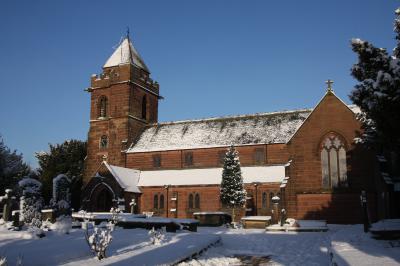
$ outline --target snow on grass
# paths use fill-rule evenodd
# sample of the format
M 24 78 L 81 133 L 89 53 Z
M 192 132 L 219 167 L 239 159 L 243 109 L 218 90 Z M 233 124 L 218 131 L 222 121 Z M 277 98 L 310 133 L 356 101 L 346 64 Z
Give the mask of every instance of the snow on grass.
M 38 239 L 34 239 L 27 233 L 23 231 L 18 232 L 6 230 L 2 228 L 0 231 L 0 253 L 7 258 L 8 265 L 14 265 L 21 255 L 23 258 L 23 265 L 106 265 L 110 264 L 125 265 L 149 265 L 170 264 L 178 262 L 193 254 L 198 252 L 219 240 L 219 236 L 209 234 L 187 233 L 165 233 L 164 241 L 159 245 L 155 245 L 151 244 L 147 229 L 125 229 L 117 228 L 113 233 L 113 241 L 107 251 L 107 258 L 99 261 L 90 250 L 85 239 L 83 230 L 79 229 L 72 229 L 69 234 L 61 234 L 51 231 L 47 232 L 45 237 Z
M 218 244 L 210 248 L 194 259 L 183 262 L 179 265 L 240 265 L 245 263 L 244 259 L 251 261 L 263 261 L 273 265 L 332 265 L 332 261 L 338 265 L 400 265 L 400 240 L 374 240 L 369 233 L 364 234 L 362 225 L 328 225 L 330 231 L 326 232 L 266 232 L 262 229 L 230 229 L 222 227 L 200 227 L 197 233 L 190 232 L 170 233 L 165 233 L 165 240 L 159 245 L 151 245 L 147 229 L 123 229 L 117 228 L 113 233 L 113 241 L 105 259 L 98 261 L 90 251 L 85 241 L 83 231 L 79 229 L 72 229 L 69 234 L 62 234 L 50 231 L 46 233 L 46 237 L 38 239 L 33 239 L 24 231 L 17 232 L 0 229 L 0 254 L 6 257 L 9 265 L 15 265 L 17 258 L 23 256 L 23 265 L 117 265 L 149 265 L 170 264 L 178 262 L 186 257 L 199 252 L 211 244 L 221 240 Z
M 208 228 L 200 228 L 199 232 L 203 233 L 212 231 L 216 234 L 221 236 L 221 245 L 207 251 L 197 259 L 183 263 L 181 265 L 240 265 L 238 257 L 246 255 L 257 257 L 270 257 L 270 263 L 276 265 L 329 265 L 330 260 L 328 252 L 329 242 L 326 233 L 314 232 L 297 233 L 295 232 L 266 232 L 262 229 L 232 229 L 218 228 L 214 229 Z
M 201 233 L 214 231 L 214 233 L 221 236 L 221 245 L 210 249 L 197 258 L 180 264 L 181 266 L 192 265 L 243 265 L 242 257 L 265 258 L 269 258 L 268 263 L 272 265 L 332 265 L 332 261 L 338 265 L 400 265 L 400 245 L 399 240 L 395 242 L 376 240 L 372 238 L 370 234 L 364 234 L 362 225 L 329 225 L 329 232 L 266 232 L 261 229 L 243 229 L 239 230 L 218 228 L 199 228 Z M 331 259 L 330 251 L 334 257 Z
M 400 265 L 400 240 L 395 241 L 379 240 L 373 239 L 371 233 L 363 233 L 363 225 L 349 225 L 347 226 L 338 226 L 329 228 L 333 231 L 331 237 L 331 250 L 333 257 L 333 261 L 338 265 L 372 265 Z

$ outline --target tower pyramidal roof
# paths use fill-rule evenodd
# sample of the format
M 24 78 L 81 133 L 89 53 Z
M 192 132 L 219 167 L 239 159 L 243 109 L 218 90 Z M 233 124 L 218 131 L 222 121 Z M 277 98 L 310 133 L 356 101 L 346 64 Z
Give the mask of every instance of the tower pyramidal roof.
M 128 64 L 132 64 L 150 73 L 149 69 L 147 67 L 137 51 L 134 47 L 129 37 L 130 36 L 126 36 L 114 52 L 109 58 L 104 65 L 103 68 L 112 67 L 120 65 Z

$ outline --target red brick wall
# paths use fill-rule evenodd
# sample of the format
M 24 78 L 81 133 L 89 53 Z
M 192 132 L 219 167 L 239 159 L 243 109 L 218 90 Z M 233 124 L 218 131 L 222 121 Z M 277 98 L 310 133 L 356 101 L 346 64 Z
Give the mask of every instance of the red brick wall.
M 286 191 L 286 198 L 288 213 L 289 216 L 300 218 L 308 216 L 304 211 L 304 206 L 299 206 L 298 193 L 313 193 L 332 192 L 332 190 L 325 191 L 322 187 L 322 179 L 320 155 L 320 143 L 326 134 L 333 131 L 343 137 L 347 144 L 347 154 L 348 178 L 349 188 L 340 189 L 339 193 L 347 193 L 352 194 L 357 193 L 364 188 L 369 188 L 373 179 L 373 170 L 370 166 L 365 164 L 371 160 L 371 156 L 355 146 L 353 140 L 356 136 L 356 132 L 360 130 L 360 124 L 356 119 L 354 114 L 345 104 L 332 94 L 328 93 L 310 115 L 288 144 L 288 150 L 293 161 L 290 167 L 290 179 Z M 330 217 L 329 208 L 318 216 L 322 219 Z M 318 199 L 313 204 L 318 204 Z M 334 208 L 331 213 L 335 213 Z
M 86 183 L 95 172 L 99 166 L 103 156 L 107 156 L 107 161 L 111 164 L 119 166 L 126 166 L 126 155 L 121 151 L 126 149 L 138 136 L 142 131 L 145 126 L 149 123 L 157 122 L 158 102 L 158 97 L 153 94 L 158 93 L 159 87 L 149 79 L 146 73 L 141 73 L 145 76 L 137 76 L 137 69 L 130 65 L 123 65 L 121 66 L 104 69 L 102 76 L 92 76 L 90 94 L 91 92 L 90 126 L 88 137 L 88 152 L 85 164 L 84 182 Z M 99 120 L 99 103 L 102 96 L 107 96 L 107 117 Z M 141 119 L 142 105 L 142 99 L 145 94 L 147 98 L 147 114 L 146 119 Z M 105 149 L 99 149 L 100 138 L 104 135 L 108 136 L 108 147 Z
M 157 152 L 151 152 L 129 153 L 127 155 L 127 162 L 126 167 L 144 170 L 149 170 L 154 169 L 153 164 L 153 155 L 161 155 L 161 169 L 197 168 L 210 167 L 221 167 L 219 156 L 219 152 L 226 152 L 227 147 L 217 147 L 215 148 L 208 148 L 188 150 L 163 151 Z M 264 161 L 264 165 L 269 164 L 283 164 L 287 162 L 289 157 L 285 144 L 271 144 L 267 145 L 261 144 L 263 145 L 254 145 L 238 146 L 236 148 L 239 153 L 240 161 L 242 166 L 247 166 L 256 165 L 255 156 L 255 149 L 264 149 L 266 160 Z M 185 162 L 185 153 L 189 152 L 193 153 L 193 164 L 189 166 Z
M 214 185 L 206 186 L 198 186 L 173 186 L 168 188 L 168 210 L 177 208 L 177 212 L 173 212 L 169 211 L 168 217 L 188 218 L 192 218 L 193 212 L 202 211 L 229 211 L 222 208 L 220 200 L 219 186 Z M 140 200 L 140 212 L 154 212 L 155 215 L 162 216 L 167 216 L 167 189 L 163 187 L 141 187 L 142 193 L 143 193 Z M 263 208 L 262 203 L 262 193 L 267 191 L 268 194 L 272 191 L 275 195 L 279 190 L 279 184 L 275 183 L 276 184 L 264 184 L 257 187 L 257 203 L 258 215 L 270 215 L 270 209 L 269 196 L 268 201 L 266 208 Z M 200 196 L 200 209 L 189 209 L 188 199 L 190 193 L 196 194 L 197 192 Z M 154 205 L 154 194 L 160 195 L 163 194 L 165 199 L 164 209 L 160 210 L 153 209 Z M 255 187 L 252 185 L 244 185 L 248 195 L 252 195 L 254 203 L 253 207 L 255 207 Z M 175 192 L 177 193 L 177 200 L 171 200 Z M 244 215 L 243 209 L 238 215 L 239 217 Z
M 326 193 L 324 194 L 297 194 L 297 216 L 301 219 L 314 219 L 318 220 L 322 219 L 326 219 L 328 223 L 363 223 L 363 212 L 360 201 L 360 195 L 352 193 L 341 194 L 337 193 L 336 194 Z M 376 216 L 375 205 L 375 198 L 373 194 L 368 194 L 369 202 L 369 215 L 374 221 Z

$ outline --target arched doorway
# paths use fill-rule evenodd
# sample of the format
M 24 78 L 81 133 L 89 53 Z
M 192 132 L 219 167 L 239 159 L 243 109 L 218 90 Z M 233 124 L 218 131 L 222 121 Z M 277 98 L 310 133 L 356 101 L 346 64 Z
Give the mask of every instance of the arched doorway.
M 102 183 L 97 186 L 94 189 L 92 193 L 91 200 L 92 206 L 93 206 L 92 210 L 96 212 L 109 212 L 111 208 L 113 205 L 114 193 L 111 189 L 110 187 L 103 183 Z

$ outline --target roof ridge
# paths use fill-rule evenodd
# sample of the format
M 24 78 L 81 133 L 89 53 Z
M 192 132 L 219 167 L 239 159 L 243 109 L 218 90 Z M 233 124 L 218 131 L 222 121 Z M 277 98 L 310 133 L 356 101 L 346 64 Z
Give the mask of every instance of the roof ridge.
M 287 114 L 305 112 L 310 112 L 314 109 L 312 108 L 307 108 L 303 109 L 291 110 L 276 111 L 270 112 L 256 113 L 240 115 L 231 115 L 215 117 L 192 119 L 183 120 L 171 121 L 161 122 L 152 124 L 149 126 L 167 125 L 182 124 L 194 122 L 198 122 L 215 121 L 227 119 L 244 118 L 248 117 L 267 116 L 272 115 Z

